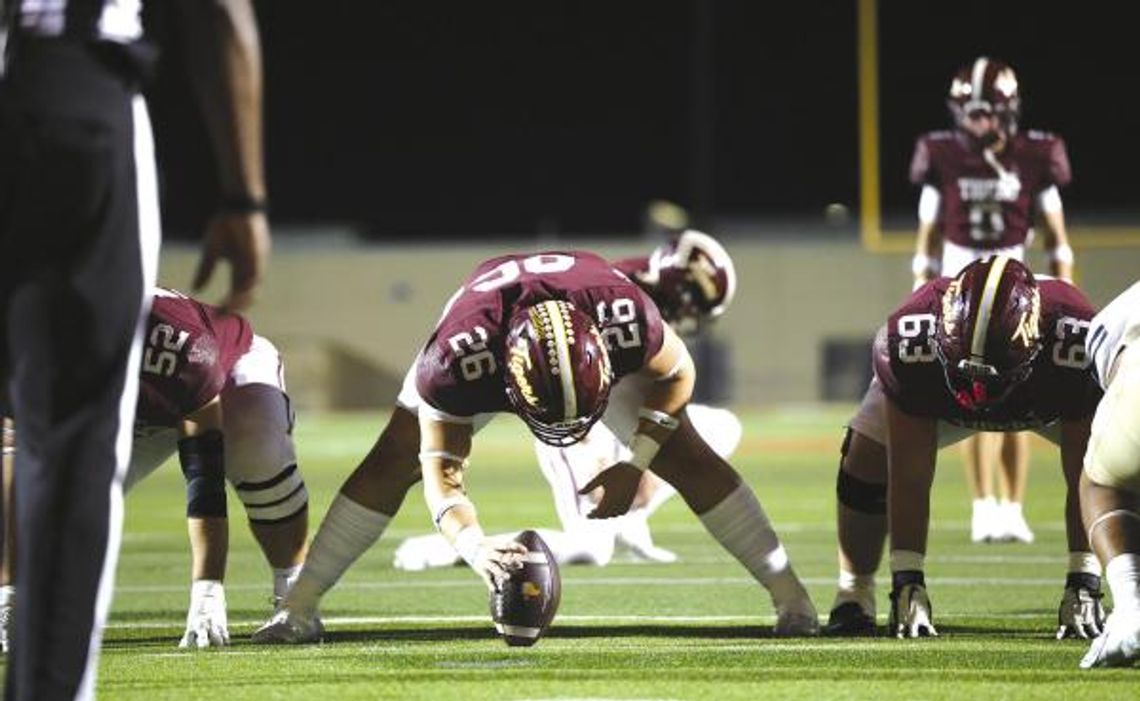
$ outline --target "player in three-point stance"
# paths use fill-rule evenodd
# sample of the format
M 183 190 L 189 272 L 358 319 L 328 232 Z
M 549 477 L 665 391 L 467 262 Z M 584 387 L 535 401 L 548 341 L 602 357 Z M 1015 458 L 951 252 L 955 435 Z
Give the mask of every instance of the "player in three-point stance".
M 1100 636 L 1095 639 L 1079 665 L 1084 668 L 1133 665 L 1140 657 L 1140 283 L 1136 283 L 1105 307 L 1092 321 L 1086 343 L 1097 378 L 1106 391 L 1094 417 L 1081 482 L 1081 505 L 1089 540 L 1105 567 L 1105 574 L 1113 597 L 1113 609 Z
M 167 289 L 155 288 L 143 346 L 133 451 L 124 484 L 127 491 L 177 453 L 187 485 L 187 515 L 192 554 L 191 595 L 182 647 L 204 647 L 229 644 L 224 578 L 228 548 L 228 525 L 225 483 L 229 479 L 245 508 L 252 532 L 273 572 L 273 595 L 278 602 L 301 567 L 307 534 L 307 491 L 299 471 L 292 438 L 293 416 L 285 390 L 283 362 L 273 343 L 255 334 L 248 320 Z M 5 550 L 5 563 L 10 562 L 11 550 Z
M 579 441 L 604 414 L 612 385 L 634 381 L 642 384 L 637 428 L 629 442 L 630 456 L 595 475 L 579 492 L 603 491 L 589 518 L 611 518 L 627 512 L 649 467 L 675 487 L 713 536 L 769 590 L 777 611 L 778 634 L 813 634 L 818 628 L 815 610 L 756 497 L 740 476 L 699 437 L 685 411 L 695 379 L 693 363 L 683 343 L 662 319 L 656 305 L 643 290 L 604 259 L 584 251 L 557 251 L 527 255 L 507 255 L 482 262 L 454 295 L 407 376 L 396 410 L 372 450 L 342 487 L 312 543 L 303 568 L 279 612 L 253 635 L 258 642 L 302 642 L 318 639 L 323 632 L 317 613 L 318 601 L 352 563 L 375 542 L 399 508 L 408 490 L 422 478 L 428 509 L 437 528 L 491 589 L 506 579 L 526 554 L 520 544 L 485 536 L 462 483 L 473 434 L 493 413 L 514 412 L 538 439 L 563 447 Z
M 641 389 L 634 380 L 615 385 L 604 416 L 581 441 L 569 446 L 553 446 L 535 439 L 536 461 L 549 485 L 562 530 L 539 529 L 542 537 L 560 563 L 607 565 L 620 547 L 636 560 L 669 563 L 678 556 L 654 543 L 647 519 L 676 491 L 651 471 L 646 471 L 633 506 L 622 516 L 604 520 L 588 519 L 585 515 L 595 506 L 596 494 L 578 495 L 578 489 L 604 468 L 628 458 L 627 444 L 636 428 Z M 664 320 L 683 337 L 695 335 L 723 314 L 732 301 L 736 286 L 736 269 L 726 249 L 710 235 L 694 230 L 682 230 L 647 255 L 617 260 L 613 265 L 640 286 L 656 304 Z M 743 431 L 739 419 L 727 409 L 690 403 L 685 411 L 698 434 L 721 457 L 728 460 L 739 443 Z M 394 565 L 399 569 L 413 570 L 454 565 L 463 561 L 442 535 L 410 536 L 395 550 Z
M 971 261 L 1002 253 L 1023 262 L 1035 229 L 1042 233 L 1051 275 L 1068 281 L 1072 278 L 1073 252 L 1069 245 L 1059 189 L 1071 182 L 1071 169 L 1063 138 L 1037 130 L 1018 131 L 1021 102 L 1017 76 L 1009 64 L 981 56 L 953 76 L 946 101 L 956 129 L 931 132 L 919 137 L 911 165 L 911 181 L 921 187 L 916 253 L 912 266 L 916 288 L 938 276 L 954 276 Z M 1034 536 L 1021 510 L 1029 469 L 1028 435 L 1022 431 L 1001 434 L 980 433 L 961 442 L 963 463 L 973 498 L 971 537 L 974 542 L 1015 541 L 1032 542 Z M 998 484 L 1000 501 L 993 497 L 994 465 L 1000 465 Z
M 955 278 L 939 278 L 917 289 L 876 335 L 873 354 L 875 378 L 844 439 L 838 481 L 839 588 L 826 631 L 838 635 L 875 635 L 874 579 L 890 524 L 891 609 L 889 633 L 903 638 L 935 634 L 924 576 L 931 487 L 938 448 L 957 442 L 976 430 L 1005 431 L 1033 430 L 1058 445 L 1068 492 L 1065 513 L 1070 562 L 1059 614 L 1058 636 L 1092 637 L 1099 632 L 1103 616 L 1100 606 L 1100 567 L 1082 528 L 1077 486 L 1092 415 L 1102 393 L 1090 374 L 1083 342 L 1094 310 L 1082 294 L 1066 281 L 1035 278 L 1025 265 L 1003 255 L 968 264 Z

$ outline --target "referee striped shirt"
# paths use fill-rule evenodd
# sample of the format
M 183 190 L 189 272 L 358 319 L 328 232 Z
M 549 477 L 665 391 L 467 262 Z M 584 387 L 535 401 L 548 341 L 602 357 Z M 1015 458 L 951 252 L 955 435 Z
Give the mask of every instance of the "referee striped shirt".
M 42 37 L 68 37 L 125 44 L 134 42 L 142 38 L 141 5 L 143 0 L 0 0 L 0 6 L 6 6 L 4 14 L 8 30 L 12 35 L 23 34 Z

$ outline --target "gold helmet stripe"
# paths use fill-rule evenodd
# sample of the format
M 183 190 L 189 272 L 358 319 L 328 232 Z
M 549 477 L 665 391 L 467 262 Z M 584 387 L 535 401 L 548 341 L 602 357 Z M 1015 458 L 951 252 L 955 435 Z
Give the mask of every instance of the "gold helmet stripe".
M 568 315 L 564 314 L 563 303 L 551 300 L 542 303 L 548 313 L 550 318 L 554 344 L 553 350 L 557 358 L 558 377 L 561 383 L 564 406 L 563 419 L 571 419 L 577 417 L 578 412 L 572 361 L 570 354 L 568 328 L 572 322 Z
M 975 360 L 984 360 L 984 352 L 988 333 L 988 329 L 992 316 L 998 289 L 1003 271 L 1010 258 L 1006 256 L 995 256 L 993 260 L 985 281 L 981 300 L 978 308 L 975 325 L 973 331 L 971 347 L 971 357 Z

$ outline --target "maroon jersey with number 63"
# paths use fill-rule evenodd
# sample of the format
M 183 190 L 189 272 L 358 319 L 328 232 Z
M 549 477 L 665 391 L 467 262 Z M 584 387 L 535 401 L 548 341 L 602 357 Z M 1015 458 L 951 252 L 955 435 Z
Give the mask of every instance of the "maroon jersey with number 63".
M 137 412 L 137 421 L 148 426 L 176 426 L 181 419 L 203 406 L 221 392 L 236 362 L 250 349 L 253 333 L 250 323 L 240 315 L 223 313 L 220 309 L 194 300 L 175 291 L 160 288 L 155 290 L 153 305 L 146 328 Z
M 546 300 L 565 300 L 594 319 L 608 349 L 615 380 L 640 369 L 660 350 L 663 340 L 663 322 L 656 306 L 644 291 L 601 256 L 582 251 L 555 251 L 501 256 L 480 264 L 450 301 L 421 354 L 416 371 L 416 387 L 421 398 L 434 409 L 457 418 L 510 410 L 503 373 L 505 340 L 512 311 Z
M 954 424 L 981 430 L 1012 431 L 1043 427 L 1060 419 L 1070 420 L 1091 417 L 1102 394 L 1089 369 L 1090 360 L 1083 345 L 1095 310 L 1079 289 L 1065 282 L 1037 276 L 1041 302 L 1040 322 L 1042 349 L 1034 359 L 1032 372 L 1005 400 L 983 412 L 971 411 L 960 406 L 947 386 L 943 369 L 935 351 L 935 324 L 940 323 L 942 298 L 952 278 L 938 278 L 917 289 L 901 307 L 894 311 L 876 336 L 873 355 L 875 373 L 888 397 L 909 414 L 949 421 Z
M 911 165 L 910 180 L 917 185 L 931 185 L 942 194 L 938 226 L 946 239 L 960 246 L 976 249 L 1005 248 L 1025 243 L 1029 230 L 1032 226 L 1037 196 L 1051 186 L 1063 187 L 1071 181 L 1071 170 L 1064 142 L 1059 136 L 1037 131 L 1015 134 L 1001 152 L 995 155 L 997 166 L 987 160 L 984 153 L 961 131 L 936 131 L 918 138 Z

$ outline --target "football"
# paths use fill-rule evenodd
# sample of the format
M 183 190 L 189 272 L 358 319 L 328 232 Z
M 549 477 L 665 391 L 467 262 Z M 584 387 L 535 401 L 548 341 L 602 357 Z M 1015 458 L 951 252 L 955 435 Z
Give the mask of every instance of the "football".
M 515 541 L 525 546 L 528 551 L 522 568 L 513 574 L 505 584 L 491 594 L 490 603 L 491 614 L 496 629 L 509 646 L 532 646 L 550 626 L 559 605 L 561 583 L 557 562 L 547 545 L 535 531 L 527 530 L 516 536 Z

